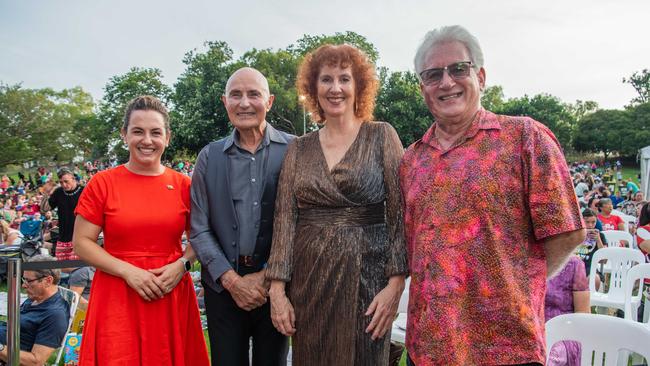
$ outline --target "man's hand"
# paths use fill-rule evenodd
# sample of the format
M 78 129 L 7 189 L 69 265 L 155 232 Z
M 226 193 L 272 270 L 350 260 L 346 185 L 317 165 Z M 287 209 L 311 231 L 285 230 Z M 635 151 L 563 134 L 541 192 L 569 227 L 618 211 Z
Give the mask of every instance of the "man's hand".
M 268 292 L 263 285 L 264 277 L 263 273 L 259 276 L 259 272 L 243 276 L 244 277 L 239 276 L 234 270 L 229 270 L 221 276 L 222 285 L 231 295 L 238 306 L 246 311 L 250 311 L 261 306 L 266 303 L 268 294 Z

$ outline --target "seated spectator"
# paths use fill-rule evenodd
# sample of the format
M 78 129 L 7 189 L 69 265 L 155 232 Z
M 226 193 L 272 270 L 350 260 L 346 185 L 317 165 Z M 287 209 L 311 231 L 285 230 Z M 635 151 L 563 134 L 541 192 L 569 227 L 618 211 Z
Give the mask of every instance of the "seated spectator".
M 19 230 L 11 228 L 9 224 L 4 220 L 0 218 L 0 245 L 18 245 L 22 243 L 23 236 Z
M 26 217 L 23 216 L 23 212 L 18 210 L 16 210 L 16 214 L 13 220 L 11 221 L 10 226 L 13 229 L 19 229 L 21 223 L 26 220 Z
M 77 293 L 81 296 L 80 303 L 87 303 L 89 298 L 91 285 L 95 272 L 95 267 L 89 266 L 85 266 L 76 268 L 71 272 L 68 279 L 69 289 Z
M 623 181 L 626 185 L 627 190 L 635 194 L 639 191 L 639 187 L 632 181 L 631 180 L 629 181 Z
M 545 322 L 559 315 L 571 313 L 590 313 L 590 298 L 587 278 L 585 275 L 585 266 L 578 256 L 572 256 L 564 267 L 558 274 L 547 281 L 547 289 L 545 299 Z M 552 346 L 548 359 L 547 366 L 565 365 L 574 366 L 580 365 L 581 351 L 581 347 L 579 343 L 574 341 L 561 341 Z
M 621 196 L 621 192 L 620 190 L 616 190 L 616 192 L 614 195 L 610 195 L 610 197 L 609 197 L 612 201 L 613 206 L 616 208 L 618 208 L 619 204 L 625 201 L 625 198 Z
M 585 193 L 589 191 L 589 186 L 585 183 L 583 179 L 580 179 L 575 187 L 575 190 L 577 197 L 581 198 L 582 197 L 586 194 Z
M 69 324 L 69 305 L 59 293 L 57 285 L 60 277 L 60 271 L 55 269 L 44 269 L 46 270 L 25 271 L 22 278 L 23 282 L 22 286 L 29 298 L 20 306 L 20 365 L 43 365 L 57 347 L 61 345 Z M 7 362 L 8 354 L 5 346 L 7 342 L 7 326 L 4 322 L 0 327 L 0 361 Z M 31 258 L 30 261 L 54 261 L 55 259 L 49 256 L 38 255 Z
M 644 255 L 646 260 L 646 263 L 650 263 L 650 203 L 645 203 L 642 207 L 639 214 L 638 227 L 636 233 L 637 243 L 640 250 Z M 650 279 L 645 279 L 644 289 L 647 290 L 650 286 Z M 644 314 L 644 301 L 641 302 L 641 307 L 639 310 L 639 314 Z
M 624 230 L 625 225 L 623 220 L 618 216 L 611 214 L 613 208 L 612 201 L 608 198 L 601 198 L 599 203 L 600 213 L 597 218 L 601 221 L 603 230 Z
M 633 201 L 638 203 L 644 201 L 644 192 L 640 191 L 635 192 L 633 197 Z
M 36 197 L 31 197 L 23 208 L 23 214 L 27 216 L 31 216 L 38 212 L 40 212 L 40 206 L 36 200 Z
M 576 248 L 576 255 L 582 259 L 585 265 L 586 275 L 589 275 L 591 267 L 592 258 L 596 250 L 600 249 L 607 246 L 607 242 L 605 236 L 596 228 L 597 216 L 593 210 L 589 209 L 585 209 L 582 214 L 586 229 L 586 238 L 584 242 Z

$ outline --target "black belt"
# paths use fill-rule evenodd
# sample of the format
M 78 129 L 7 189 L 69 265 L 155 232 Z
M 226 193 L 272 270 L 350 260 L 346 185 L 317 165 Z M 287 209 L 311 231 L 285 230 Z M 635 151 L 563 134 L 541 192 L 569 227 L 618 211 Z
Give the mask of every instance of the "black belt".
M 385 223 L 385 206 L 384 202 L 360 206 L 334 207 L 328 207 L 300 208 L 298 214 L 298 224 L 317 226 L 361 226 Z
M 250 256 L 239 256 L 238 258 L 238 262 L 239 266 L 248 267 L 255 267 L 255 262 L 254 257 L 249 255 Z

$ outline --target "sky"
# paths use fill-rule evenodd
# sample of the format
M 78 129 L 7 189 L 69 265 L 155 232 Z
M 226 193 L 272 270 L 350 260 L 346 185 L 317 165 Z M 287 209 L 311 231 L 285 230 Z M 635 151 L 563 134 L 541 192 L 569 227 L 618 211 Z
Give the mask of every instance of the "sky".
M 546 93 L 553 95 L 568 103 L 578 100 L 594 100 L 601 108 L 621 109 L 636 96 L 635 90 L 621 79 L 650 66 L 650 0 L 644 0 L 517 0 L 470 1 L 466 0 L 332 0 L 326 1 L 298 0 L 242 0 L 232 1 L 210 0 L 0 0 L 0 83 L 11 84 L 21 83 L 24 87 L 63 89 L 78 86 L 91 93 L 96 100 L 102 97 L 104 87 L 111 77 L 125 73 L 133 66 L 161 68 L 166 83 L 171 86 L 184 70 L 183 55 L 193 49 L 202 50 L 204 41 L 225 41 L 233 50 L 236 57 L 253 48 L 286 48 L 304 35 L 331 35 L 337 32 L 353 31 L 366 37 L 379 50 L 379 65 L 394 71 L 413 70 L 413 56 L 425 33 L 439 26 L 457 24 L 463 25 L 479 39 L 484 53 L 487 85 L 501 85 L 507 98 Z

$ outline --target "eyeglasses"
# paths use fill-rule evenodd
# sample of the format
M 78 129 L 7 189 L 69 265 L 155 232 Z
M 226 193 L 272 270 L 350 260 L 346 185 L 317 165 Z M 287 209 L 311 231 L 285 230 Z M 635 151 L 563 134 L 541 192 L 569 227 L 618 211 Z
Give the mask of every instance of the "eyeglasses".
M 472 61 L 463 61 L 461 62 L 454 63 L 442 68 L 433 68 L 425 70 L 420 73 L 420 78 L 423 84 L 428 85 L 437 85 L 442 81 L 445 71 L 447 71 L 450 77 L 455 80 L 459 80 L 467 77 L 470 75 L 470 71 L 472 67 Z
M 21 278 L 23 284 L 30 284 L 35 281 L 43 279 L 43 278 L 47 276 L 42 276 L 32 279 L 28 279 L 24 277 Z

